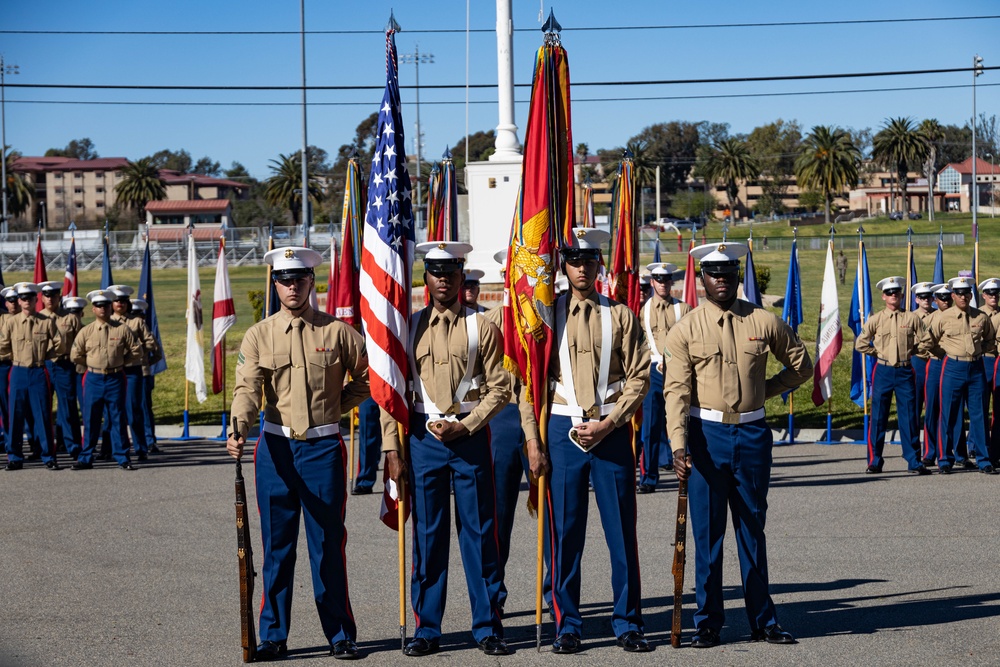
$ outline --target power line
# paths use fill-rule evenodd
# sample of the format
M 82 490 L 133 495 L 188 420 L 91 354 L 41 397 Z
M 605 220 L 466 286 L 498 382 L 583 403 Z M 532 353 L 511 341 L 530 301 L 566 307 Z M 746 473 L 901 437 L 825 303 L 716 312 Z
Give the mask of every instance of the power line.
M 945 17 L 926 17 L 816 21 L 697 24 L 627 26 L 563 26 L 563 32 L 584 31 L 623 31 L 754 28 L 822 26 L 870 25 L 908 23 L 972 21 L 1000 19 L 1000 14 L 979 16 Z M 302 31 L 193 31 L 141 31 L 137 30 L 123 31 L 99 30 L 0 30 L 0 34 L 17 35 L 85 35 L 108 36 L 256 36 L 299 36 Z M 384 34 L 384 30 L 315 30 L 305 31 L 309 35 L 363 35 Z M 464 34 L 467 30 L 456 28 L 441 29 L 413 29 L 403 31 L 408 34 Z M 494 33 L 494 28 L 469 29 L 469 33 Z M 515 32 L 538 32 L 540 28 L 515 28 Z
M 706 95 L 573 98 L 572 103 L 651 101 L 675 101 L 709 99 L 724 99 L 852 94 L 879 93 L 958 89 L 971 88 L 971 84 L 950 85 L 857 89 L 810 91 L 793 91 L 766 93 L 737 93 Z M 301 102 L 238 102 L 234 101 L 216 102 L 111 101 L 51 100 L 7 100 L 8 104 L 143 106 L 203 106 L 208 107 L 241 106 L 270 107 L 301 106 Z M 368 106 L 377 106 L 374 97 L 372 101 L 340 102 L 308 102 L 309 107 Z M 433 105 L 452 106 L 465 104 L 465 100 L 439 100 L 437 101 L 421 101 L 422 105 Z M 496 99 L 488 100 L 470 100 L 469 104 L 498 104 Z M 977 84 L 978 88 L 1000 86 L 1000 82 L 988 84 Z M 529 100 L 515 100 L 515 104 L 527 104 Z
M 744 83 L 823 80 L 903 76 L 956 73 L 973 71 L 968 67 L 952 68 L 823 74 L 787 75 L 744 77 L 626 81 L 593 81 L 573 82 L 573 87 L 674 85 Z M 113 90 L 196 91 L 302 91 L 302 86 L 157 85 L 117 84 L 65 84 L 15 83 L 6 85 L 7 88 L 42 89 Z M 384 85 L 331 86 L 317 85 L 306 86 L 307 91 L 347 91 L 384 90 Z M 419 88 L 427 90 L 486 89 L 496 88 L 496 84 L 425 84 Z M 399 89 L 417 89 L 416 85 L 401 85 Z M 531 83 L 518 83 L 514 87 L 529 88 Z M 979 68 L 983 70 L 999 70 L 1000 66 Z

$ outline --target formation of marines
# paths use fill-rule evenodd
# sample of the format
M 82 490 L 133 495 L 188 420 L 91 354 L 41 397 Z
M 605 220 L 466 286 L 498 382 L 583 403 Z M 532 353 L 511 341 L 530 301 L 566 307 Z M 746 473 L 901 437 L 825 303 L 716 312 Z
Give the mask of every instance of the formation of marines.
M 145 300 L 131 299 L 134 289 L 124 284 L 90 292 L 85 299 L 61 295 L 62 282 L 50 281 L 41 283 L 21 282 L 0 291 L 6 307 L 0 314 L 0 425 L 7 455 L 6 471 L 22 470 L 25 462 L 37 456 L 48 470 L 60 470 L 58 452 L 65 452 L 73 461 L 72 470 L 93 469 L 95 458 L 114 460 L 121 470 L 134 470 L 130 452 L 133 447 L 139 461 L 147 459 L 149 451 L 157 451 L 152 421 L 150 365 L 162 359 L 162 350 L 144 322 Z M 89 299 L 95 321 L 84 326 L 83 312 Z M 36 453 L 25 456 L 23 439 L 25 434 Z M 103 432 L 111 451 L 96 451 Z M 127 424 L 133 426 L 132 440 L 127 436 Z M 55 420 L 52 415 L 53 396 L 56 401 Z

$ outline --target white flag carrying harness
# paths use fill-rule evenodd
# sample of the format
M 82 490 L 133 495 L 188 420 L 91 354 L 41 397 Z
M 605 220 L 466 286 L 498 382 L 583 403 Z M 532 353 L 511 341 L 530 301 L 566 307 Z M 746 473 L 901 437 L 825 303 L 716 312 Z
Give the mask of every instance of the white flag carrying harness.
M 650 298 L 644 306 L 643 318 L 645 331 L 651 355 L 651 364 L 657 364 L 657 371 L 663 372 L 662 362 L 663 360 L 663 355 L 661 351 L 657 349 L 651 326 L 651 309 L 652 298 Z M 675 323 L 681 319 L 681 302 L 674 302 L 673 307 L 675 318 Z

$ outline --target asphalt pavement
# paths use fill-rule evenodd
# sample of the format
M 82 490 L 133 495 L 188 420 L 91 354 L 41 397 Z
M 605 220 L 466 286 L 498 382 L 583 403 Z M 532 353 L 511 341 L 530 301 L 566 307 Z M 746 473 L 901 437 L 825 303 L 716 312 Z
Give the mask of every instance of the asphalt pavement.
M 573 664 L 616 665 L 1000 665 L 998 614 L 1000 610 L 1000 477 L 968 472 L 920 477 L 907 474 L 897 446 L 890 446 L 884 474 L 865 475 L 864 447 L 849 444 L 776 447 L 767 528 L 772 591 L 782 625 L 800 640 L 792 647 L 750 643 L 732 531 L 727 537 L 725 582 L 727 618 L 720 647 L 700 651 L 686 646 L 692 633 L 694 553 L 689 554 L 684 611 L 685 645 L 675 651 L 669 644 L 673 583 L 670 570 L 677 488 L 670 472 L 655 493 L 638 497 L 639 541 L 646 634 L 656 648 L 651 654 L 626 654 L 616 647 L 610 628 L 611 594 L 609 560 L 595 505 L 591 508 L 583 570 L 584 651 L 575 657 L 550 654 L 554 625 L 546 618 L 542 653 L 535 651 L 534 602 L 535 523 L 525 511 L 517 517 L 508 575 L 507 638 L 516 652 L 510 657 L 489 658 L 478 652 L 469 633 L 470 614 L 457 540 L 452 539 L 451 574 L 441 654 L 424 658 L 405 658 L 399 653 L 397 535 L 378 521 L 380 494 L 348 497 L 348 554 L 350 589 L 364 664 L 497 665 Z M 241 665 L 234 497 L 234 465 L 218 441 L 161 442 L 164 451 L 132 473 L 101 463 L 92 471 L 48 471 L 36 462 L 17 472 L 0 472 L 0 667 Z M 332 664 L 311 598 L 311 582 L 302 532 L 289 649 L 290 664 Z M 258 571 L 261 555 L 256 514 L 251 511 Z

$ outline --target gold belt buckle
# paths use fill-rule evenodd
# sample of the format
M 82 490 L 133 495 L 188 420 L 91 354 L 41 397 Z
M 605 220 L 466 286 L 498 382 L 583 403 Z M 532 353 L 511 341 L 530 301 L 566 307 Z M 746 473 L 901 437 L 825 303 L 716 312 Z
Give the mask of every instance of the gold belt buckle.
M 600 410 L 598 406 L 593 406 L 583 412 L 583 416 L 588 419 L 600 419 Z
M 461 405 L 457 402 L 453 402 L 446 412 L 445 414 L 452 415 L 456 415 L 460 414 L 461 410 Z
M 290 437 L 295 440 L 300 440 L 302 439 L 299 434 L 298 435 L 295 431 L 290 428 L 289 430 L 290 434 Z

